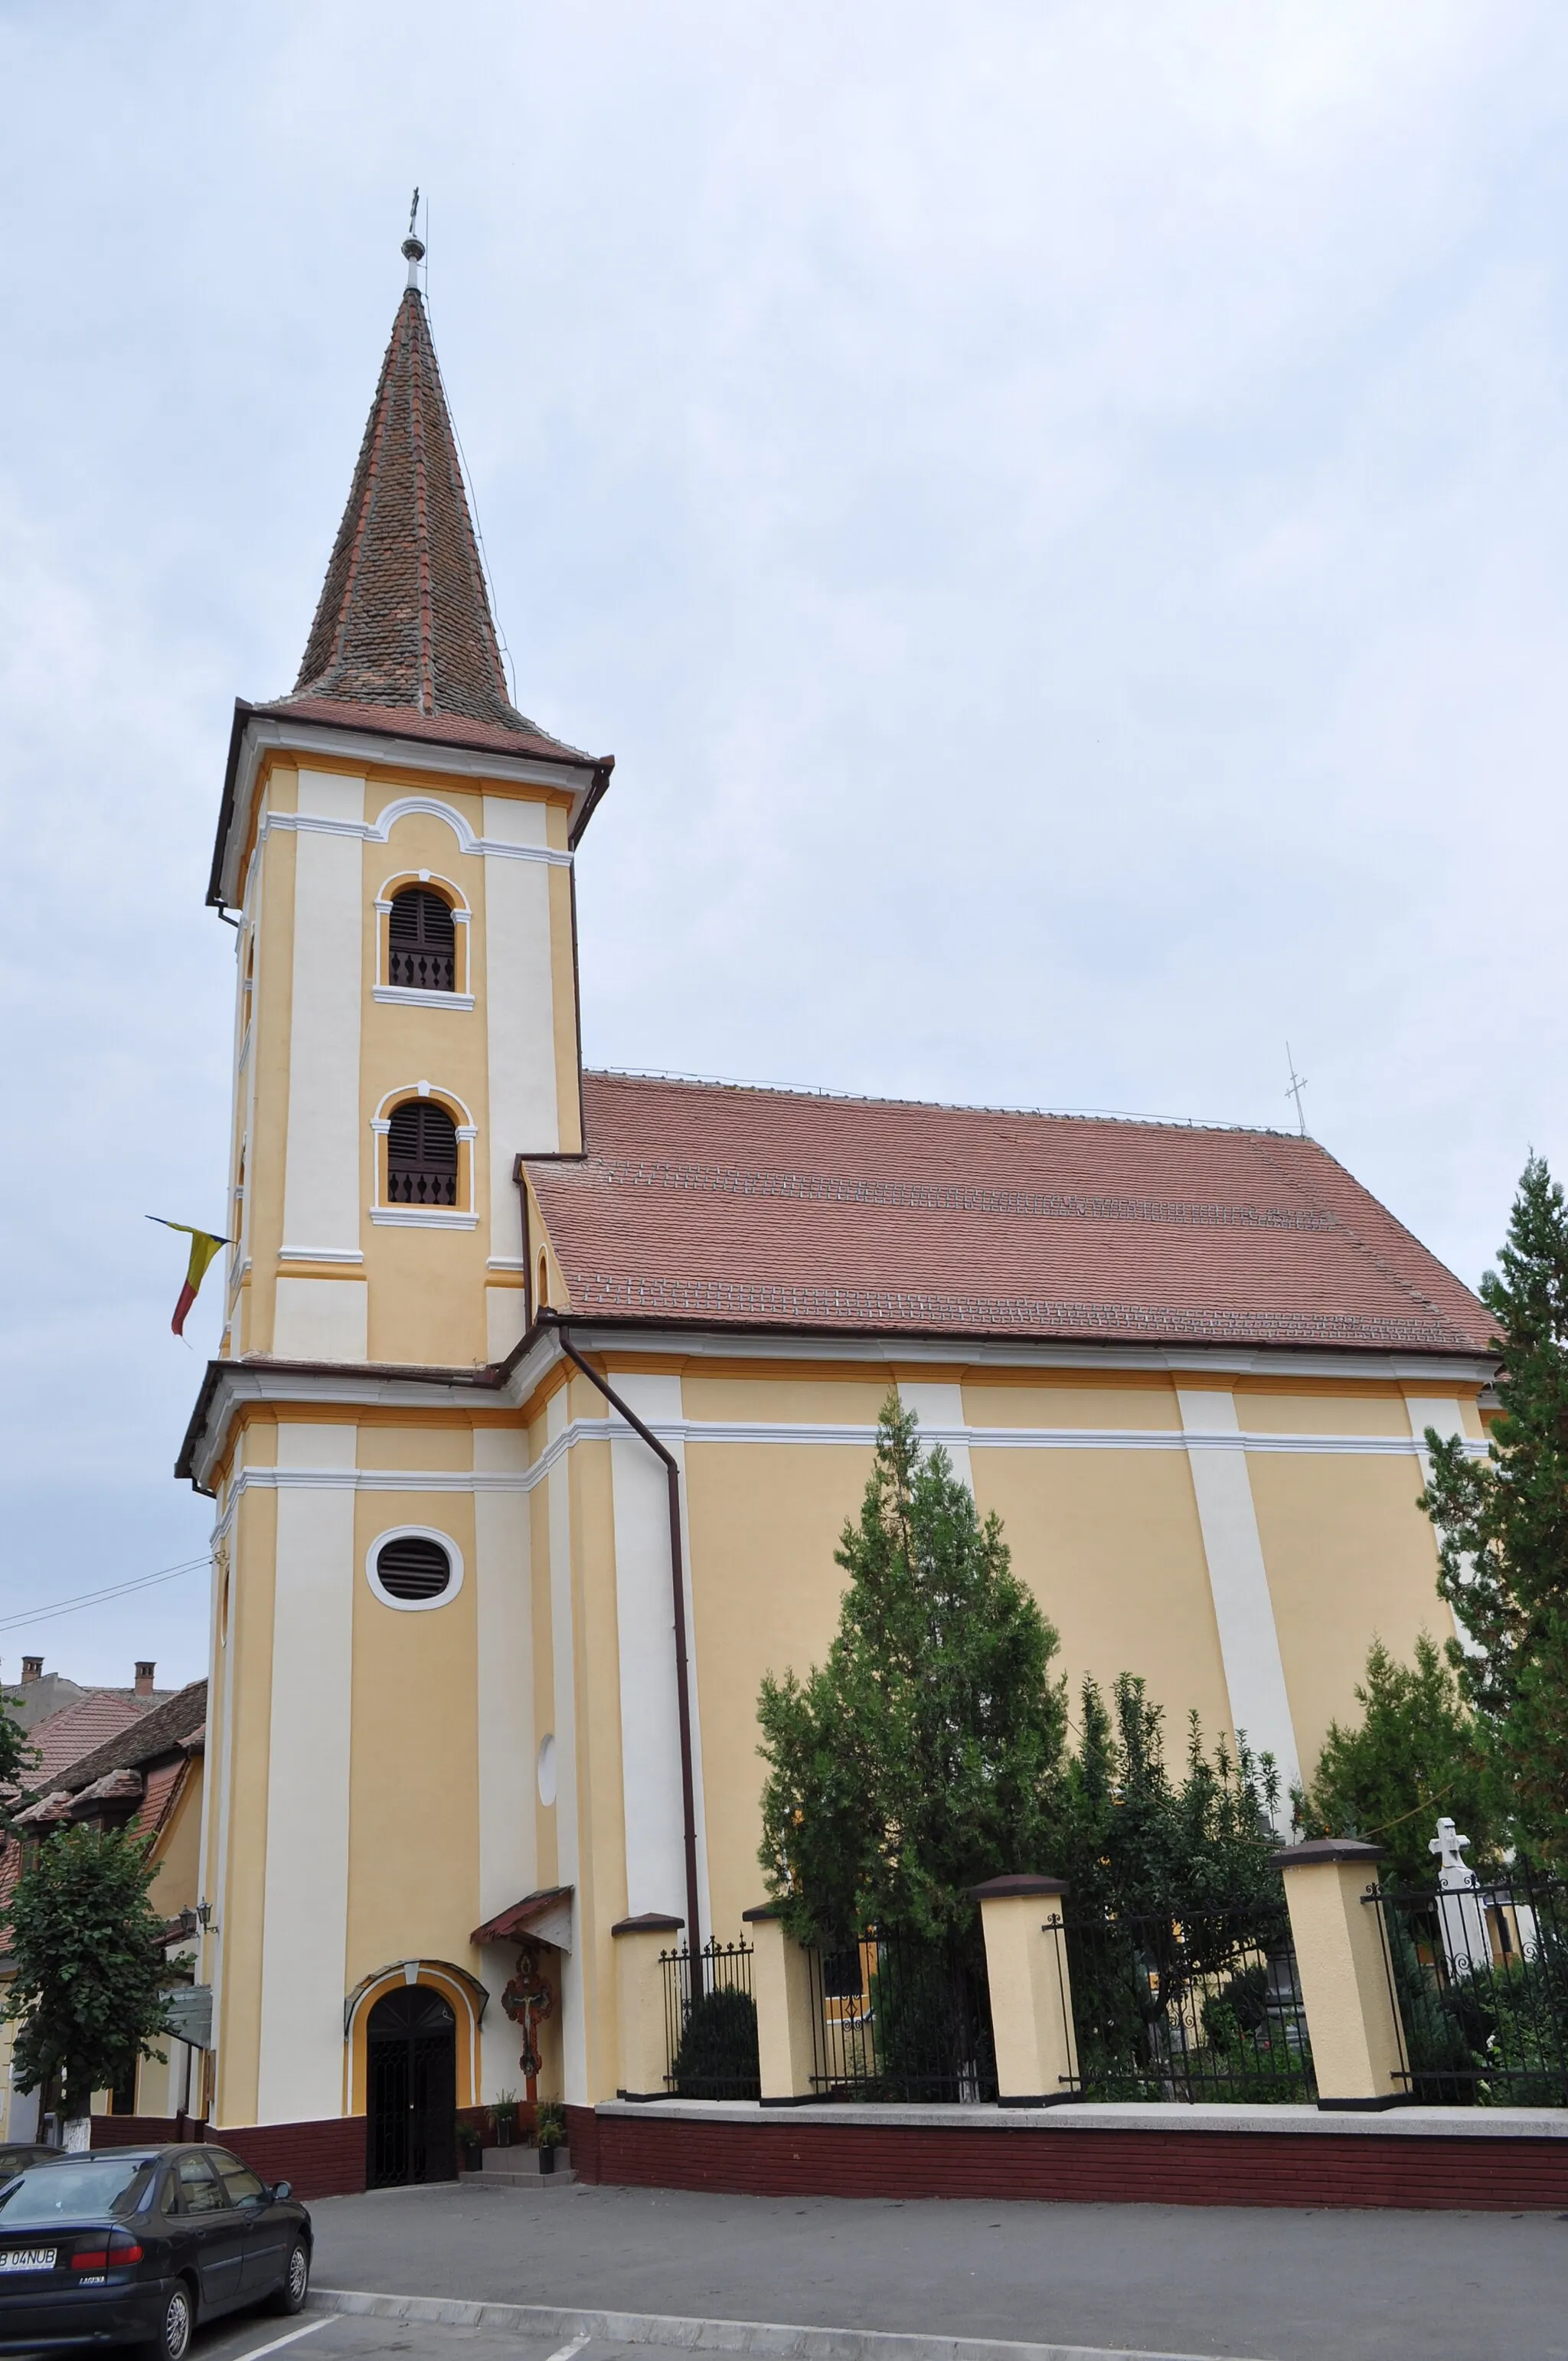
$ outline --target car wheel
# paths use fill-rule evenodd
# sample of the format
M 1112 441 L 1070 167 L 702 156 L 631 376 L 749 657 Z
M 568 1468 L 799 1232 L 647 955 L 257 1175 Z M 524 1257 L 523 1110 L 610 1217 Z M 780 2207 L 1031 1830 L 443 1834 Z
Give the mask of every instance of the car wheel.
M 304 2239 L 297 2239 L 291 2248 L 282 2281 L 271 2300 L 271 2310 L 287 2316 L 298 2313 L 303 2307 L 308 2293 L 310 2272 L 310 2253 Z
M 183 2361 L 191 2343 L 193 2323 L 193 2307 L 190 2288 L 182 2281 L 177 2281 L 168 2294 L 158 2330 L 145 2349 L 150 2361 Z

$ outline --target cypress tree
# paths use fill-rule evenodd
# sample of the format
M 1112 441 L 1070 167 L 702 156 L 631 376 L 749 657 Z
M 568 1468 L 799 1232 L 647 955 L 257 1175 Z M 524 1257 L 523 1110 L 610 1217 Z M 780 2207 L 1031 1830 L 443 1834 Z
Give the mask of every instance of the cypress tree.
M 828 1660 L 806 1677 L 765 1678 L 758 1705 L 766 1776 L 761 1859 L 771 1893 L 784 1900 L 790 1930 L 804 1939 L 842 1940 L 871 1923 L 930 1938 L 973 1918 L 967 1885 L 1050 1860 L 1049 1803 L 1058 1783 L 1066 1730 L 1065 1697 L 1050 1669 L 1058 1637 L 1013 1569 L 998 1518 L 982 1519 L 941 1447 L 921 1453 L 916 1417 L 891 1396 L 880 1417 L 874 1463 L 857 1522 L 846 1524 L 835 1559 L 850 1577 Z

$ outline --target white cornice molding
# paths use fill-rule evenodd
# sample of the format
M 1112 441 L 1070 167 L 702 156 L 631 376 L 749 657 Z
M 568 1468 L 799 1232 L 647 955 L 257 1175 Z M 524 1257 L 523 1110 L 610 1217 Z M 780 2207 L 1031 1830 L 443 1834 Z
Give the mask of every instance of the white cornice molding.
M 891 1367 L 916 1363 L 970 1368 L 1111 1369 L 1168 1376 L 1181 1373 L 1229 1378 L 1285 1376 L 1418 1384 L 1425 1390 L 1449 1384 L 1486 1386 L 1496 1375 L 1498 1360 L 1491 1355 L 1338 1349 L 1291 1345 L 1140 1345 L 1111 1341 L 904 1337 L 894 1332 L 858 1336 L 825 1330 L 818 1335 L 800 1330 L 779 1334 L 605 1323 L 565 1314 L 578 1348 L 609 1356 L 663 1353 L 675 1356 L 832 1361 Z
M 960 1340 L 922 1347 L 904 1339 L 775 1338 L 608 1329 L 571 1323 L 577 1347 L 614 1362 L 618 1355 L 667 1352 L 673 1356 L 734 1356 L 846 1361 L 852 1366 L 962 1362 L 966 1367 L 1105 1368 L 1167 1374 L 1175 1369 L 1231 1375 L 1290 1373 L 1354 1380 L 1418 1380 L 1424 1392 L 1486 1384 L 1497 1362 L 1472 1356 L 1326 1355 L 1261 1349 L 1250 1354 L 1161 1351 L 1157 1348 L 1007 1345 L 985 1348 Z M 325 1405 L 351 1411 L 358 1408 L 521 1408 L 564 1357 L 554 1328 L 541 1329 L 503 1381 L 490 1380 L 477 1365 L 472 1375 L 303 1367 L 257 1361 L 221 1362 L 203 1430 L 192 1450 L 192 1475 L 205 1488 L 240 1407 L 252 1403 Z M 1414 1436 L 1193 1435 L 1168 1430 L 973 1429 L 933 1432 L 932 1438 L 985 1447 L 1220 1449 L 1420 1456 L 1420 1444 Z M 864 1425 L 794 1427 L 761 1422 L 685 1422 L 656 1431 L 668 1439 L 872 1442 L 875 1429 Z M 573 1438 L 599 1439 L 630 1432 L 619 1420 L 576 1422 L 527 1474 L 531 1483 Z M 1478 1457 L 1486 1446 L 1472 1440 L 1468 1447 Z M 1054 1445 L 1033 1437 L 1061 1437 Z
M 236 906 L 236 871 L 241 851 L 247 842 L 258 774 L 263 756 L 269 752 L 291 752 L 362 763 L 368 768 L 412 771 L 471 782 L 554 787 L 565 790 L 573 797 L 571 826 L 578 824 L 597 774 L 591 760 L 552 762 L 541 757 L 511 755 L 429 742 L 422 740 L 296 721 L 288 718 L 250 713 L 246 718 L 235 774 L 233 808 L 224 850 L 223 884 L 225 902 Z M 488 848 L 503 854 L 522 849 L 499 845 Z M 551 857 L 570 862 L 570 854 Z
M 388 1005 L 472 1011 L 476 1005 L 475 995 L 469 994 L 376 984 L 371 988 L 374 1002 Z
M 970 1451 L 1218 1452 L 1420 1459 L 1422 1444 L 1414 1437 L 1162 1430 L 1004 1429 L 923 1427 L 922 1441 Z M 248 1489 L 449 1494 L 529 1493 L 579 1444 L 629 1441 L 636 1431 L 617 1416 L 572 1420 L 527 1469 L 427 1470 L 260 1466 L 242 1469 L 233 1482 L 214 1539 L 226 1532 L 240 1497 Z M 664 1444 L 872 1448 L 877 1428 L 868 1423 L 654 1420 L 650 1430 Z M 1472 1439 L 1465 1445 L 1470 1457 L 1484 1457 L 1486 1444 Z
M 476 836 L 460 813 L 435 796 L 407 797 L 386 808 L 378 821 L 361 823 L 313 814 L 269 812 L 264 818 L 258 835 L 261 840 L 273 831 L 316 833 L 357 840 L 368 843 L 387 843 L 395 822 L 411 813 L 421 813 L 447 821 L 457 838 L 459 854 L 513 859 L 570 869 L 575 858 L 569 851 Z

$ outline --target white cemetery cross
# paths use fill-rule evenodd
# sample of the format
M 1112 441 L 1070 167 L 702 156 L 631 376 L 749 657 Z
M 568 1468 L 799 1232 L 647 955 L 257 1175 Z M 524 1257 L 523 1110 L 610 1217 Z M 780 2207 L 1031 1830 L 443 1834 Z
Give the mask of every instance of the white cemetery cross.
M 1436 1837 L 1429 1842 L 1429 1850 L 1440 1859 L 1438 1908 L 1448 1970 L 1453 1980 L 1464 1980 L 1479 1969 L 1490 1969 L 1491 1954 L 1478 1879 L 1463 1859 L 1471 1839 L 1458 1832 L 1452 1817 L 1439 1817 Z

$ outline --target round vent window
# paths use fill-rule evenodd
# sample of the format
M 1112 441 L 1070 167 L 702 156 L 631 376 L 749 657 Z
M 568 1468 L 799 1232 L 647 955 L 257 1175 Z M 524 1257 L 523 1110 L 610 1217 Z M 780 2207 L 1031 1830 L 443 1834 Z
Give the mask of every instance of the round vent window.
M 371 1549 L 367 1568 L 372 1587 L 386 1604 L 407 1609 L 428 1609 L 446 1603 L 462 1583 L 462 1561 L 454 1545 L 446 1538 L 422 1530 L 408 1530 L 383 1536 Z

